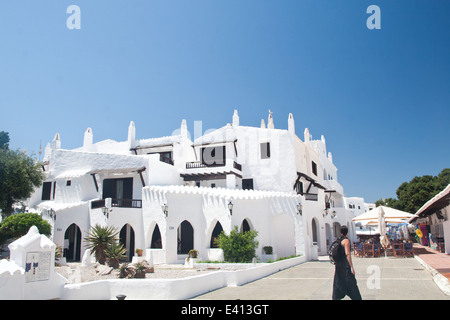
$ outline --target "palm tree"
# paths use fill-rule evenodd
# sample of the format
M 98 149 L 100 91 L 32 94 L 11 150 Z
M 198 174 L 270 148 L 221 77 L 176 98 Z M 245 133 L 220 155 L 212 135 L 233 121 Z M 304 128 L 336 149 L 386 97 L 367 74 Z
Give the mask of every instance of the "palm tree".
M 115 242 L 109 245 L 108 245 L 105 252 L 107 261 L 109 266 L 114 268 L 115 269 L 119 267 L 120 261 L 125 259 L 126 257 L 125 252 L 126 254 L 126 248 L 123 247 L 123 244 Z
M 91 250 L 91 254 L 95 254 L 96 260 L 101 264 L 105 264 L 106 258 L 107 258 L 106 254 L 106 250 L 109 245 L 115 244 L 119 240 L 118 235 L 118 231 L 114 228 L 112 226 L 108 227 L 103 227 L 96 225 L 95 227 L 91 227 L 91 229 L 87 237 L 84 238 L 85 241 L 88 242 L 87 248 Z

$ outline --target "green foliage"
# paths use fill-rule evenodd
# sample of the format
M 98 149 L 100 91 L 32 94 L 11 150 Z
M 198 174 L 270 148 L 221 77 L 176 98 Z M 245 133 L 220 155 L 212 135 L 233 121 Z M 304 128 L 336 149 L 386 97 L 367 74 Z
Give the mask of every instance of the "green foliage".
M 247 263 L 251 262 L 254 257 L 256 257 L 256 249 L 259 243 L 256 239 L 258 232 L 255 230 L 248 231 L 243 233 L 240 233 L 237 226 L 235 226 L 228 236 L 222 231 L 218 238 L 215 241 L 218 247 L 222 249 L 224 253 L 224 257 L 225 261 L 233 263 Z
M 114 268 L 118 268 L 120 263 L 120 261 L 124 260 L 126 257 L 126 250 L 121 243 L 114 242 L 107 246 L 105 250 L 106 260 L 107 261 L 109 266 Z
M 21 237 L 25 235 L 29 230 L 32 226 L 36 226 L 41 234 L 48 236 L 51 234 L 52 227 L 49 223 L 41 218 L 41 216 L 35 213 L 20 213 L 18 214 L 12 215 L 4 219 L 0 225 L 0 243 L 7 239 L 12 238 L 16 239 Z
M 388 198 L 390 199 L 381 199 L 376 202 L 376 205 L 383 205 L 408 212 L 413 213 L 417 212 L 424 204 L 441 191 L 450 183 L 450 168 L 445 168 L 436 176 L 426 175 L 419 177 L 417 176 L 408 182 L 403 183 L 397 188 L 396 194 L 398 199 Z
M 13 210 L 13 204 L 19 201 L 23 201 L 30 197 L 35 188 L 40 187 L 45 179 L 40 164 L 23 152 L 10 150 L 0 147 L 0 209 L 3 215 L 7 216 L 11 214 Z M 4 147 L 4 142 L 0 142 L 1 143 Z
M 0 131 L 0 149 L 9 149 L 9 143 L 10 139 L 9 137 L 9 133 L 4 131 Z
M 96 225 L 95 227 L 91 227 L 87 237 L 83 239 L 88 243 L 87 248 L 91 250 L 91 254 L 95 254 L 96 260 L 101 264 L 105 264 L 107 259 L 106 250 L 109 246 L 116 244 L 119 240 L 118 236 L 118 232 L 113 226 L 107 227 L 103 227 Z

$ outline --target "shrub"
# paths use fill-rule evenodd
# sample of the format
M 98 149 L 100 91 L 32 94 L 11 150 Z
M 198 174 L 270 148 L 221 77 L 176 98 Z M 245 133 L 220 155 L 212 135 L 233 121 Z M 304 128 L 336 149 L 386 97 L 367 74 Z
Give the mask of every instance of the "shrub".
M 87 237 L 84 238 L 85 241 L 88 242 L 87 248 L 91 250 L 91 254 L 95 254 L 96 260 L 101 264 L 105 264 L 107 258 L 106 254 L 106 250 L 108 246 L 115 244 L 119 241 L 118 235 L 118 231 L 112 226 L 108 227 L 103 227 L 96 225 L 95 227 L 91 227 L 91 229 Z
M 8 238 L 12 238 L 16 239 L 21 237 L 25 235 L 33 225 L 38 228 L 40 234 L 43 234 L 50 237 L 52 227 L 49 223 L 41 218 L 41 216 L 35 213 L 18 213 L 10 216 L 4 219 L 0 226 L 0 243 Z
M 115 269 L 119 267 L 120 261 L 126 259 L 126 250 L 123 246 L 123 244 L 114 242 L 108 245 L 107 246 L 105 250 L 106 260 L 107 261 L 109 266 Z
M 228 236 L 222 231 L 218 238 L 215 241 L 218 247 L 222 249 L 224 253 L 224 257 L 225 261 L 233 263 L 247 263 L 251 262 L 254 257 L 256 257 L 256 249 L 259 243 L 256 239 L 258 233 L 256 230 L 252 230 L 242 233 L 239 232 L 237 226 L 235 226 Z

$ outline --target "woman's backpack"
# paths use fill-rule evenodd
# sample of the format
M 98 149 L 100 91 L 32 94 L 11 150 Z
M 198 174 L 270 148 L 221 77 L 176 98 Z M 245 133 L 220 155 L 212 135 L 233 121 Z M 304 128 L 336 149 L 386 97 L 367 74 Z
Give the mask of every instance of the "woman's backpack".
M 336 264 L 336 262 L 338 262 L 342 259 L 342 255 L 339 253 L 339 249 L 341 244 L 341 241 L 346 238 L 345 237 L 341 237 L 337 239 L 330 245 L 328 252 L 329 257 L 330 261 L 332 264 Z

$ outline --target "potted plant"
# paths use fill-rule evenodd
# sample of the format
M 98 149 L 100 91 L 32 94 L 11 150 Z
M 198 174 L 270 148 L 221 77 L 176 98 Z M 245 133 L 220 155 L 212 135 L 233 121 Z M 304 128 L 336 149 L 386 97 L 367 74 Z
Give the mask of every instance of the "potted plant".
M 193 268 L 195 262 L 197 261 L 198 255 L 199 252 L 197 250 L 193 249 L 189 251 L 188 256 L 186 259 L 185 263 L 185 267 L 188 267 Z
M 136 249 L 135 252 L 136 253 L 138 257 L 142 257 L 143 251 L 143 249 Z
M 267 255 L 272 255 L 273 253 L 273 247 L 271 246 L 264 246 L 263 249 L 263 253 Z
M 265 262 L 273 261 L 276 260 L 277 257 L 276 256 L 273 252 L 273 247 L 271 246 L 264 246 L 262 249 L 262 253 L 263 253 L 262 257 L 262 261 Z

